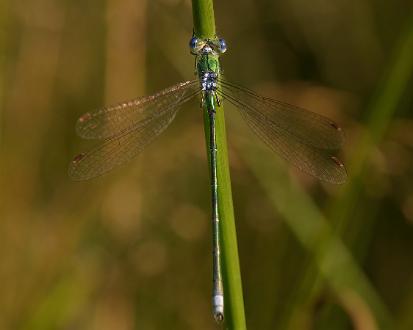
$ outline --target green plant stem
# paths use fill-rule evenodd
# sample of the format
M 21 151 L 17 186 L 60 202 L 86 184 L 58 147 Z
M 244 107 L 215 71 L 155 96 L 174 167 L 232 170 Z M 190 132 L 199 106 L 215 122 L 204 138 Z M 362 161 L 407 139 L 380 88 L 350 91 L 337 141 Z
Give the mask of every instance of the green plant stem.
M 228 157 L 223 106 L 222 105 L 217 109 L 216 118 L 216 138 L 218 151 L 217 156 L 218 198 L 220 225 L 221 258 L 224 284 L 224 292 L 225 324 L 226 328 L 241 330 L 246 328 L 240 269 L 233 207 Z M 192 0 L 193 10 L 194 31 L 196 36 L 202 38 L 211 38 L 215 37 L 215 24 L 213 6 L 212 0 Z M 206 111 L 204 111 L 204 121 L 207 150 L 209 150 L 209 119 Z
M 192 0 L 193 15 L 194 31 L 196 36 L 200 38 L 214 38 L 216 31 L 215 26 L 215 22 L 213 4 L 213 0 Z

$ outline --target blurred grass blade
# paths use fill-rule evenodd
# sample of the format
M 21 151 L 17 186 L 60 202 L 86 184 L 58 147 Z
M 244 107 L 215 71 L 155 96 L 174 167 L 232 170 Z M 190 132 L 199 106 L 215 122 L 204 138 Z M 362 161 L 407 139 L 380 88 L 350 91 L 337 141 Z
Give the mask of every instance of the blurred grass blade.
M 342 198 L 336 200 L 331 209 L 331 213 L 335 219 L 340 219 L 339 226 L 344 229 L 351 222 L 357 222 L 355 218 L 351 214 L 354 210 L 354 206 L 360 198 L 362 187 L 360 179 L 367 172 L 366 164 L 375 144 L 379 143 L 387 129 L 392 118 L 397 109 L 400 99 L 405 91 L 412 77 L 413 69 L 413 16 L 411 16 L 406 29 L 401 35 L 394 52 L 393 59 L 381 83 L 377 89 L 376 95 L 371 102 L 369 109 L 369 117 L 362 137 L 355 147 L 349 149 L 354 151 L 347 162 L 350 175 L 350 180 L 344 187 Z M 359 225 L 357 227 L 362 226 L 362 222 L 358 221 Z
M 318 271 L 332 289 L 339 294 L 348 291 L 356 292 L 359 296 L 370 308 L 380 329 L 391 329 L 392 322 L 387 309 L 374 289 L 347 249 L 305 191 L 300 188 L 278 164 L 271 153 L 267 151 L 260 151 L 255 143 L 242 139 L 243 149 L 241 155 L 266 192 L 272 204 L 283 217 L 285 222 L 296 237 L 309 253 L 313 254 Z M 243 136 L 240 132 L 237 136 Z
M 331 217 L 337 220 L 339 231 L 345 235 L 348 242 L 353 245 L 359 241 L 358 237 L 363 240 L 363 247 L 369 246 L 368 241 L 369 237 L 361 233 L 372 233 L 374 224 L 381 205 L 377 203 L 368 207 L 368 213 L 364 212 L 365 208 L 357 207 L 363 205 L 363 195 L 364 187 L 361 179 L 367 175 L 368 169 L 366 165 L 375 145 L 381 141 L 396 111 L 401 98 L 406 91 L 412 78 L 413 68 L 413 16 L 411 16 L 405 29 L 401 35 L 396 45 L 392 59 L 369 107 L 369 115 L 364 133 L 351 156 L 349 162 L 350 180 L 343 190 L 341 198 L 332 203 L 330 211 Z M 412 299 L 407 297 L 404 304 L 400 310 L 400 314 L 397 319 L 401 329 L 411 329 L 413 322 L 411 315 Z M 364 255 L 364 249 L 356 251 L 358 255 Z

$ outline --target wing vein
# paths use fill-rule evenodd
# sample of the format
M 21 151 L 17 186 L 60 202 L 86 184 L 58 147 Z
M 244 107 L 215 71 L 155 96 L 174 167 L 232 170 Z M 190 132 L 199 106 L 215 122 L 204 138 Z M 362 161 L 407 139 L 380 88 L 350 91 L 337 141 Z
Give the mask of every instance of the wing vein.
M 220 95 L 234 105 L 239 111 L 241 115 L 256 135 L 266 143 L 273 151 L 277 153 L 283 158 L 301 170 L 314 176 L 322 180 L 333 183 L 343 183 L 346 178 L 346 172 L 344 167 L 337 158 L 329 154 L 328 151 L 305 143 L 295 135 L 290 133 L 290 130 L 287 131 L 282 129 L 272 121 L 268 121 L 266 116 L 256 110 L 249 104 L 245 103 L 224 91 L 218 91 Z

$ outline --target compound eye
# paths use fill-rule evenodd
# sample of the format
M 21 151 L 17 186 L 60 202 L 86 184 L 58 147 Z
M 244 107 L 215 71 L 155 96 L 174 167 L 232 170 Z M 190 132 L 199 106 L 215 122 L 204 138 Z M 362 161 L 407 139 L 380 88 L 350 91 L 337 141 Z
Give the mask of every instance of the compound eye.
M 196 55 L 198 53 L 199 49 L 199 39 L 196 37 L 192 37 L 189 42 L 189 45 L 191 54 Z
M 220 53 L 225 53 L 227 49 L 227 45 L 225 40 L 221 38 L 219 40 L 219 47 Z

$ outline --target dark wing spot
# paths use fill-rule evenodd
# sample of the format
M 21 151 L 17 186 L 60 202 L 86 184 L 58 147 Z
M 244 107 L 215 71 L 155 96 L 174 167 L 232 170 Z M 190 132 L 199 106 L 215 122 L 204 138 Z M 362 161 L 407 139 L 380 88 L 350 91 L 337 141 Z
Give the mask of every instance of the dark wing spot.
M 88 121 L 92 118 L 92 115 L 90 113 L 86 113 L 80 117 L 78 121 L 81 123 Z
M 77 164 L 79 162 L 84 158 L 86 154 L 85 153 L 81 153 L 81 154 L 76 155 L 72 161 L 73 164 Z
M 341 131 L 342 130 L 340 126 L 336 123 L 334 122 L 330 122 L 330 125 L 335 129 L 338 131 Z
M 340 167 L 344 167 L 344 165 L 337 157 L 333 156 L 329 157 Z

